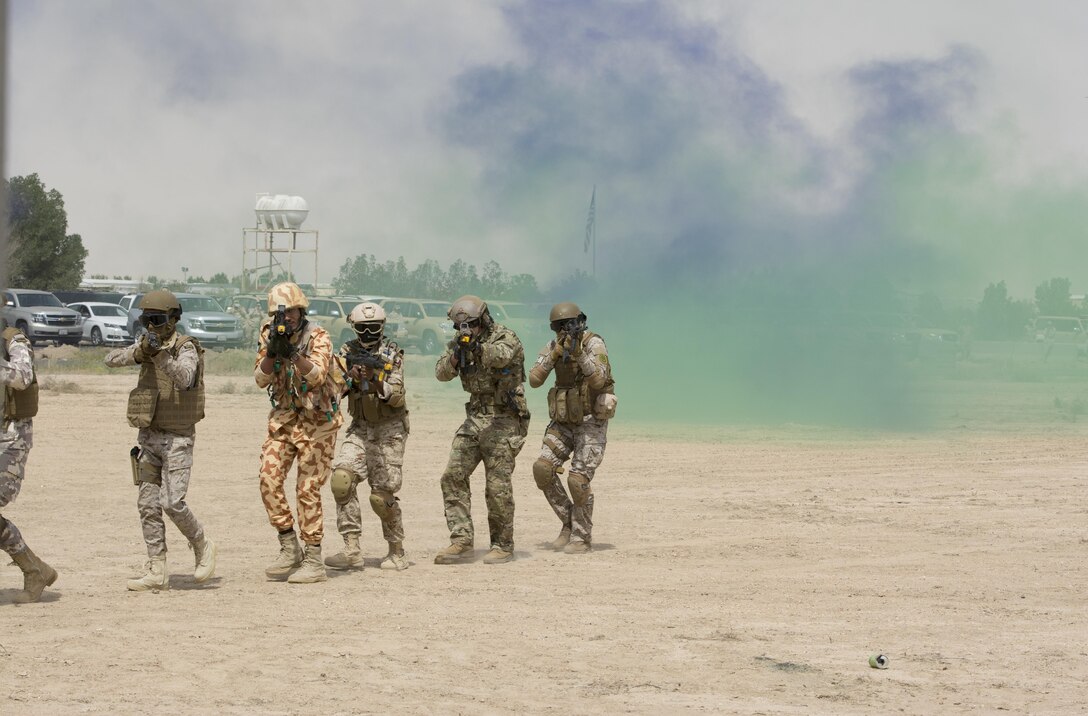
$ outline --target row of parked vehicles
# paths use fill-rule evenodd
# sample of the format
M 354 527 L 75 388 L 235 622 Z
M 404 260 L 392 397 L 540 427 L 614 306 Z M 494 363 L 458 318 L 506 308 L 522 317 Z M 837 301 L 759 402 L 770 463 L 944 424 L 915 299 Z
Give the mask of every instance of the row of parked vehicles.
M 18 327 L 35 343 L 110 345 L 129 343 L 139 338 L 144 329 L 138 321 L 141 293 L 126 294 L 116 303 L 101 301 L 78 301 L 65 304 L 52 292 L 23 289 L 10 289 L 4 292 L 3 316 L 11 326 Z M 352 339 L 355 335 L 347 318 L 354 306 L 366 300 L 381 305 L 387 313 L 386 335 L 403 348 L 413 348 L 424 354 L 439 354 L 458 331 L 447 316 L 449 301 L 375 296 L 344 295 L 311 298 L 307 316 L 328 330 L 337 346 Z M 233 296 L 225 309 L 215 297 L 188 293 L 176 293 L 183 310 L 178 330 L 197 339 L 208 348 L 245 348 L 253 337 L 246 335 L 242 314 L 267 314 L 266 295 L 246 294 Z M 513 328 L 526 344 L 526 353 L 538 350 L 537 342 L 546 340 L 548 309 L 545 305 L 508 302 L 488 302 L 494 320 Z

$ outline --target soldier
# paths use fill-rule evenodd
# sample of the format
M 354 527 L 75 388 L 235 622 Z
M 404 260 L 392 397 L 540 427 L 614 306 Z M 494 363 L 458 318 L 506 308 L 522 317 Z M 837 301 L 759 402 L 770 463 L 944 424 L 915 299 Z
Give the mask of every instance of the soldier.
M 486 564 L 504 563 L 513 559 L 513 528 L 514 506 L 511 479 L 516 457 L 522 448 L 530 417 L 524 394 L 524 356 L 522 344 L 514 332 L 494 322 L 484 300 L 467 294 L 454 302 L 448 314 L 459 332 L 436 363 L 435 373 L 438 380 L 447 382 L 460 375 L 463 389 L 471 395 L 466 407 L 466 419 L 454 436 L 449 462 L 441 479 L 447 525 L 451 533 L 451 544 L 436 556 L 435 564 L 454 564 L 472 559 L 474 531 L 471 515 L 470 475 L 482 460 L 485 468 L 485 496 L 487 504 L 491 549 L 484 558 Z
M 404 536 L 400 504 L 395 494 L 401 488 L 403 456 L 409 429 L 403 373 L 403 352 L 396 345 L 382 340 L 386 317 L 383 307 L 368 302 L 356 305 L 347 317 L 358 337 L 341 347 L 338 361 L 346 376 L 349 413 L 352 420 L 333 465 L 331 488 L 336 502 L 337 526 L 346 543 L 343 551 L 326 559 L 324 564 L 335 569 L 362 568 L 364 562 L 359 543 L 361 531 L 361 514 L 356 487 L 364 478 L 370 485 L 370 505 L 381 520 L 383 535 L 388 544 L 388 552 L 380 566 L 402 570 L 409 566 L 403 547 Z
M 139 304 L 139 322 L 147 330 L 137 343 L 111 351 L 105 358 L 106 366 L 115 368 L 139 364 L 141 368 L 136 388 L 129 393 L 128 422 L 138 429 L 138 446 L 131 451 L 134 484 L 139 488 L 137 504 L 149 560 L 146 575 L 127 582 L 127 589 L 134 591 L 160 590 L 169 588 L 164 511 L 188 540 L 195 557 L 194 581 L 202 583 L 213 577 L 216 561 L 216 545 L 205 536 L 204 529 L 185 501 L 191 474 L 196 425 L 204 416 L 203 349 L 195 339 L 177 332 L 176 327 L 183 310 L 174 294 L 165 290 L 155 290 L 144 295 Z
M 286 579 L 292 583 L 310 583 L 328 580 L 321 556 L 323 525 L 321 490 L 328 478 L 338 430 L 344 420 L 338 408 L 343 385 L 339 370 L 333 370 L 332 339 L 322 327 L 305 319 L 309 301 L 295 283 L 287 282 L 273 286 L 268 296 L 268 314 L 273 318 L 262 328 L 254 373 L 257 385 L 268 390 L 272 406 L 268 420 L 268 435 L 263 445 L 259 476 L 261 496 L 272 526 L 277 529 L 281 549 L 277 559 L 264 570 L 270 579 Z M 295 535 L 293 517 L 285 493 L 285 479 L 297 457 L 298 462 L 296 488 L 297 510 L 300 537 L 305 546 L 304 552 Z
M 3 428 L 0 432 L 0 510 L 16 499 L 21 487 L 27 458 L 33 442 L 33 419 L 38 409 L 38 387 L 34 367 L 31 343 L 22 332 L 14 328 L 7 328 L 4 320 L 0 319 L 2 334 L 2 356 L 0 360 L 0 382 L 5 387 L 0 399 L 3 405 Z M 0 547 L 10 556 L 23 572 L 24 580 L 23 591 L 16 596 L 15 601 L 21 603 L 37 602 L 45 587 L 53 584 L 57 578 L 57 572 L 35 555 L 25 543 L 18 528 L 0 514 Z
M 592 541 L 592 516 L 594 500 L 591 484 L 595 471 L 602 461 L 605 449 L 608 420 L 614 416 L 616 407 L 613 379 L 604 339 L 586 329 L 586 316 L 575 303 L 557 303 L 550 312 L 550 327 L 557 335 L 541 351 L 529 374 L 530 387 L 541 387 L 554 367 L 557 382 L 548 392 L 549 424 L 546 430 L 540 456 L 533 464 L 534 480 L 563 524 L 560 534 L 551 544 L 551 548 L 569 553 L 582 553 L 590 550 Z M 570 493 L 569 498 L 558 475 L 568 457 L 572 460 L 567 482 Z

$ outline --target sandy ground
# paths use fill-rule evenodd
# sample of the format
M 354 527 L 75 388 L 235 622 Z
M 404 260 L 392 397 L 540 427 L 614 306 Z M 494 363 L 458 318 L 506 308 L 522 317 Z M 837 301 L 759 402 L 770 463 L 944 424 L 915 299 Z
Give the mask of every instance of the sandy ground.
M 12 604 L 22 577 L 15 566 L 0 566 L 0 713 L 602 713 L 820 713 L 1081 712 L 1088 701 L 1086 473 L 1086 427 L 1077 422 L 1033 430 L 956 430 L 924 435 L 849 435 L 804 429 L 712 431 L 695 439 L 617 421 L 597 480 L 595 551 L 578 557 L 544 549 L 559 526 L 533 482 L 530 468 L 545 421 L 536 417 L 515 477 L 517 561 L 492 567 L 479 561 L 488 545 L 481 479 L 476 481 L 477 562 L 459 566 L 435 566 L 432 555 L 447 543 L 438 480 L 459 415 L 452 385 L 415 393 L 402 496 L 411 568 L 401 574 L 374 568 L 385 549 L 376 517 L 363 534 L 368 567 L 313 586 L 268 582 L 262 572 L 278 547 L 257 493 L 256 472 L 268 402 L 242 378 L 209 378 L 208 418 L 199 426 L 190 504 L 220 548 L 217 577 L 204 586 L 192 583 L 192 556 L 179 532 L 169 526 L 171 590 L 157 594 L 125 592 L 125 580 L 140 572 L 145 558 L 127 460 L 136 432 L 124 423 L 125 399 L 135 375 L 60 376 L 78 384 L 78 392 L 44 391 L 24 492 L 4 514 L 18 523 L 31 546 L 61 573 L 40 604 Z M 326 490 L 326 554 L 339 547 L 331 495 Z M 868 656 L 886 653 L 890 669 L 870 669 Z

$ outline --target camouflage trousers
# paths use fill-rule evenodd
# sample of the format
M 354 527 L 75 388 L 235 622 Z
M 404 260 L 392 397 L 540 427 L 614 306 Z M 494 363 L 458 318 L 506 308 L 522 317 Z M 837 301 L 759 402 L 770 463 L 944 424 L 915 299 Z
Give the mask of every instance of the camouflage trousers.
M 25 472 L 25 466 L 33 440 L 32 419 L 8 423 L 0 433 L 0 510 L 15 500 L 21 489 Z M 17 527 L 0 513 L 0 548 L 11 555 L 25 551 L 26 545 Z
M 584 479 L 584 487 L 574 486 L 582 492 L 582 500 L 573 500 L 574 492 L 569 496 L 557 473 L 553 470 L 548 481 L 537 478 L 537 484 L 555 513 L 565 525 L 570 527 L 575 538 L 590 542 L 591 538 L 594 497 L 590 485 L 596 469 L 602 463 L 607 440 L 607 421 L 590 417 L 578 425 L 563 424 L 552 421 L 546 430 L 539 459 L 551 462 L 554 467 L 559 468 L 570 458 L 570 476 L 581 475 Z
M 344 536 L 361 534 L 362 519 L 357 487 L 364 479 L 368 482 L 372 493 L 386 493 L 391 499 L 379 494 L 378 499 L 383 499 L 382 513 L 378 513 L 381 520 L 384 539 L 388 542 L 402 542 L 404 538 L 402 515 L 399 499 L 394 496 L 401 488 L 403 459 L 408 432 L 406 418 L 395 417 L 373 425 L 360 421 L 347 431 L 333 464 L 333 469 L 343 468 L 353 473 L 353 478 L 346 501 L 336 505 L 338 532 Z
M 300 540 L 309 545 L 320 545 L 323 538 L 323 517 L 321 490 L 328 479 L 339 426 L 338 421 L 316 423 L 297 418 L 277 428 L 271 428 L 263 445 L 259 475 L 260 492 L 271 525 L 281 532 L 292 529 L 295 523 L 285 492 L 285 480 L 297 458 L 296 499 Z
M 471 545 L 474 541 L 474 529 L 471 517 L 470 475 L 482 461 L 485 471 L 485 498 L 488 510 L 488 521 L 491 546 L 513 552 L 513 531 L 514 503 L 511 477 L 515 466 L 515 461 L 524 444 L 524 430 L 522 421 L 515 417 L 483 415 L 470 415 L 455 434 L 448 463 L 441 480 L 446 519 L 452 543 Z
M 203 528 L 187 504 L 186 497 L 191 475 L 195 438 L 143 427 L 138 434 L 140 473 L 137 502 L 142 531 L 149 557 L 159 556 L 167 553 L 164 512 L 190 543 L 201 543 L 204 538 Z

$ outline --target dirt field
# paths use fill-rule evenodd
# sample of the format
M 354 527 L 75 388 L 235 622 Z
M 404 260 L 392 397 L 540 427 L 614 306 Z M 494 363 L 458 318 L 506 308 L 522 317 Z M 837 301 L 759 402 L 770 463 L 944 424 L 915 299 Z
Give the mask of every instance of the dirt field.
M 617 421 L 597 480 L 595 551 L 583 557 L 550 552 L 540 545 L 554 537 L 559 525 L 534 484 L 530 469 L 545 422 L 538 413 L 515 476 L 517 561 L 506 565 L 435 566 L 431 558 L 447 541 L 438 481 L 459 416 L 454 386 L 415 391 L 402 501 L 412 568 L 399 574 L 374 568 L 385 549 L 375 517 L 363 535 L 368 567 L 313 586 L 266 581 L 263 571 L 278 547 L 259 498 L 255 472 L 269 402 L 242 377 L 209 377 L 208 418 L 199 426 L 190 504 L 220 548 L 217 577 L 203 586 L 192 583 L 192 557 L 177 529 L 169 527 L 171 590 L 158 594 L 125 592 L 125 580 L 141 571 L 145 558 L 126 455 L 136 433 L 124 423 L 125 402 L 134 374 L 56 376 L 43 398 L 23 493 L 6 512 L 35 550 L 61 572 L 39 605 L 11 604 L 22 578 L 16 566 L 0 567 L 0 713 L 555 713 L 946 713 L 955 712 L 1076 713 L 1088 702 L 1088 581 L 1086 577 L 1088 440 L 1083 422 L 1060 422 L 1032 429 L 987 430 L 966 426 L 923 435 L 852 435 L 813 429 L 700 431 L 696 439 Z M 481 479 L 474 480 L 478 559 L 488 547 Z M 339 547 L 331 495 L 326 491 L 326 555 Z M 872 670 L 866 661 L 875 652 L 888 655 L 890 669 Z

